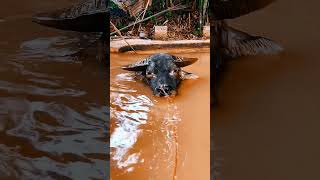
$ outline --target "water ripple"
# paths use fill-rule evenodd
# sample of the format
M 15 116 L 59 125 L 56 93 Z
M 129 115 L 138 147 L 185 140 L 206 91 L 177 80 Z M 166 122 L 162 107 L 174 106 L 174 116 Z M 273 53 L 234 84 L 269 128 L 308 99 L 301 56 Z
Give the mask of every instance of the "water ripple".
M 100 139 L 106 137 L 105 124 L 105 107 L 92 107 L 85 113 L 80 113 L 65 105 L 51 102 L 44 102 L 28 101 L 27 99 L 9 98 L 0 98 L 0 132 L 3 138 L 0 142 L 0 152 L 6 156 L 0 156 L 0 171 L 6 171 L 5 176 L 12 177 L 24 177 L 33 179 L 37 177 L 41 179 L 49 175 L 53 179 L 57 176 L 78 179 L 88 179 L 91 177 L 101 177 L 105 172 L 103 163 L 105 163 L 105 151 L 107 148 L 106 139 Z M 11 148 L 13 142 L 17 142 L 18 146 Z M 93 118 L 85 114 L 92 114 L 94 111 L 95 117 Z M 82 171 L 85 169 L 90 169 L 90 171 Z M 5 139 L 11 139 L 9 142 Z M 19 154 L 23 152 L 23 156 Z
M 50 96 L 66 96 L 77 97 L 85 95 L 86 93 L 87 92 L 83 91 L 67 88 L 57 89 L 51 89 L 38 87 L 30 85 L 20 85 L 13 83 L 12 83 L 5 81 L 0 81 L 0 90 L 4 90 L 11 93 L 23 93 L 35 95 Z

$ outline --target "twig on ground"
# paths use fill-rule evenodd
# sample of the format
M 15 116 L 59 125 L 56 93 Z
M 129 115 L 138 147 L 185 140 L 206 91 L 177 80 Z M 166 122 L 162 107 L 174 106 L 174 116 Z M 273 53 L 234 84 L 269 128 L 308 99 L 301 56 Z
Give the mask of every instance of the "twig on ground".
M 135 50 L 126 40 L 121 34 L 121 33 L 115 25 L 110 21 L 110 23 L 118 34 L 120 36 L 122 37 L 120 38 L 124 38 L 123 39 L 130 47 L 137 55 L 137 52 Z
M 142 18 L 143 19 L 144 19 L 146 11 L 147 11 L 150 1 L 151 0 L 148 0 L 143 13 Z M 138 28 L 138 32 L 139 32 L 141 27 L 141 23 L 140 23 Z

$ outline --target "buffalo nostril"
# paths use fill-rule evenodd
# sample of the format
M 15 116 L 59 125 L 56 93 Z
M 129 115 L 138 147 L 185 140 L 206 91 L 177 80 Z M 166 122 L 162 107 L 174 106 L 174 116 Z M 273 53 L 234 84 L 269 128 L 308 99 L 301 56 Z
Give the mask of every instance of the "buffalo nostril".
M 160 93 L 162 92 L 162 89 L 160 87 L 156 87 L 156 91 Z
M 168 93 L 173 89 L 168 85 L 163 85 L 163 90 L 167 93 Z
M 164 85 L 161 85 L 158 87 L 159 91 L 157 92 L 164 93 L 165 95 L 169 95 L 171 93 L 172 89 L 172 87 L 166 84 L 162 84 Z

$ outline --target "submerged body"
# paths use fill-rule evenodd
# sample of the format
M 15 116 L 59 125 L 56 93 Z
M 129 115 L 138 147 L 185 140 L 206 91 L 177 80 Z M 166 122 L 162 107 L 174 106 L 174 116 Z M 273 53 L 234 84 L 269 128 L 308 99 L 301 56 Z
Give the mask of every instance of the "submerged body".
M 168 96 L 177 94 L 177 90 L 182 80 L 191 78 L 193 75 L 190 73 L 183 71 L 181 68 L 192 64 L 198 60 L 195 58 L 187 58 L 179 57 L 167 54 L 155 54 L 141 61 L 122 67 L 123 70 L 133 71 L 137 72 L 137 75 L 141 77 L 144 82 L 150 86 L 155 96 Z

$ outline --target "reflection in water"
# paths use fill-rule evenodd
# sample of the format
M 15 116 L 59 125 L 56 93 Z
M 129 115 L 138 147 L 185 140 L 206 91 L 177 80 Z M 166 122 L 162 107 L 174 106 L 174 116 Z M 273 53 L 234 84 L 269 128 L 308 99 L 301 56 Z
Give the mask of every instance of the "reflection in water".
M 51 89 L 38 87 L 30 85 L 19 85 L 5 81 L 0 81 L 0 90 L 3 90 L 14 93 L 21 93 L 37 95 L 52 96 L 81 96 L 85 94 L 85 92 L 77 90 L 69 89 L 70 88 L 56 89 Z M 44 83 L 48 84 L 47 81 L 43 80 L 42 79 L 42 83 Z M 33 79 L 29 81 L 34 81 L 36 80 L 34 79 Z M 35 81 L 37 82 L 39 82 L 39 80 Z
M 168 102 L 167 110 L 164 117 L 164 120 L 161 127 L 161 132 L 166 135 L 165 138 L 165 144 L 166 144 L 168 148 L 167 150 L 169 151 L 165 151 L 169 156 L 168 160 L 172 160 L 168 162 L 169 165 L 172 169 L 172 175 L 174 180 L 177 179 L 177 175 L 178 157 L 178 142 L 177 137 L 178 139 L 177 130 L 177 126 L 178 124 L 181 120 L 180 113 L 178 108 L 177 105 L 171 102 L 171 99 L 169 99 Z
M 153 104 L 148 97 L 141 95 L 135 97 L 129 94 L 124 94 L 127 92 L 131 92 L 134 90 L 130 90 L 119 83 L 112 83 L 111 87 L 111 92 L 110 97 L 111 105 L 110 114 L 111 119 L 116 119 L 116 126 L 113 131 L 110 138 L 110 146 L 112 150 L 111 153 L 112 160 L 116 161 L 118 168 L 127 168 L 127 171 L 131 171 L 134 169 L 129 166 L 138 163 L 140 153 L 129 154 L 128 151 L 136 142 L 139 135 L 143 131 L 139 129 L 140 125 L 146 124 L 148 119 L 148 115 L 150 108 Z M 133 78 L 130 78 L 130 74 L 122 74 L 117 76 L 118 80 L 127 81 L 133 81 Z M 140 161 L 143 162 L 143 160 Z
M 31 56 L 35 58 L 37 58 L 47 56 L 57 57 L 70 55 L 76 52 L 77 51 L 73 51 L 68 48 L 67 49 L 68 45 L 77 43 L 80 40 L 77 38 L 73 38 L 69 39 L 66 37 L 52 37 L 48 38 L 39 38 L 29 41 L 27 41 L 21 44 L 21 49 L 25 50 L 19 55 L 22 57 L 27 58 Z
M 4 167 L 8 167 L 17 166 L 11 171 L 7 171 L 6 173 L 32 178 L 42 174 L 47 177 L 46 171 L 53 171 L 52 173 L 58 172 L 67 177 L 77 178 L 102 177 L 104 173 L 102 167 L 104 167 L 103 152 L 96 152 L 106 148 L 105 141 L 98 140 L 102 135 L 103 123 L 102 115 L 100 119 L 89 117 L 90 111 L 81 114 L 70 108 L 62 104 L 38 102 L 31 102 L 25 99 L 11 98 L 1 98 L 0 101 L 0 128 L 2 136 L 1 145 L 8 154 L 16 160 L 12 161 L 12 159 L 3 160 Z M 80 173 L 79 167 L 86 169 L 92 169 L 85 174 Z M 100 111 L 106 114 L 106 106 Z M 97 154 L 97 158 L 91 159 L 91 156 Z M 11 144 L 11 142 L 16 142 L 16 145 Z M 90 109 L 97 109 L 95 106 Z M 30 153 L 29 148 L 33 149 Z M 23 163 L 19 162 L 19 158 Z M 22 153 L 23 155 L 15 153 Z M 23 168 L 25 170 L 20 172 Z
M 177 162 L 177 149 L 178 145 L 177 140 L 177 123 L 181 120 L 178 107 L 173 101 L 173 99 L 167 99 L 167 105 L 160 107 L 157 101 L 144 95 L 137 94 L 137 90 L 133 88 L 130 84 L 135 83 L 134 74 L 128 73 L 120 73 L 122 74 L 117 74 L 115 80 L 111 82 L 111 112 L 111 131 L 112 131 L 110 140 L 112 167 L 119 169 L 123 169 L 122 172 L 130 173 L 136 170 L 134 168 L 147 167 L 144 171 L 156 172 L 165 164 L 166 169 L 161 170 L 167 174 L 156 175 L 152 175 L 152 179 L 175 179 Z M 145 141 L 146 136 L 152 136 L 150 144 L 144 148 L 138 146 Z M 122 175 L 122 177 L 130 177 L 130 174 L 126 175 Z
M 78 36 L 69 37 L 67 36 L 62 36 L 46 37 L 38 38 L 31 40 L 23 42 L 20 47 L 23 51 L 18 54 L 19 58 L 24 60 L 38 58 L 38 59 L 50 57 L 52 60 L 59 61 L 71 61 L 75 59 L 69 57 L 78 52 L 79 46 L 80 45 L 85 43 L 88 47 L 88 44 L 93 43 L 100 37 L 100 33 L 91 33 L 89 34 L 77 34 Z M 60 58 L 65 57 L 67 58 Z
M 1 20 L 0 37 L 0 131 L 0 179 L 105 179 L 106 173 L 107 145 L 106 118 L 109 114 L 106 99 L 102 98 L 107 95 L 105 84 L 106 71 L 90 57 L 86 60 L 94 62 L 91 64 L 75 60 L 73 56 L 79 49 L 79 45 L 83 48 L 96 39 L 96 35 L 80 35 L 76 33 L 66 33 L 45 28 L 32 23 L 30 18 L 34 12 L 30 10 L 30 14 L 24 14 L 22 18 Z M 34 3 L 34 7 L 41 5 L 41 1 L 28 1 L 27 4 Z M 19 2 L 19 7 L 24 9 L 24 1 Z M 8 37 L 8 32 L 16 35 Z

